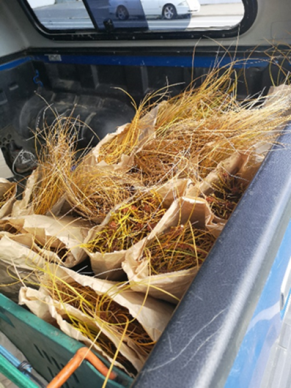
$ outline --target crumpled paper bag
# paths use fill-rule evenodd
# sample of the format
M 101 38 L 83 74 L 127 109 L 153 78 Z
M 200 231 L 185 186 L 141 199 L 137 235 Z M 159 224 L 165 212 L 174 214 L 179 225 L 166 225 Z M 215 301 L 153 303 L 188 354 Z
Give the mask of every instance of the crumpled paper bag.
M 67 283 L 78 282 L 80 285 L 89 287 L 99 295 L 108 295 L 113 301 L 126 308 L 132 317 L 136 318 L 153 341 L 157 341 L 170 319 L 173 312 L 173 306 L 150 297 L 146 297 L 127 288 L 122 291 L 122 286 L 121 284 L 82 275 L 65 268 L 49 265 L 50 272 L 54 274 L 54 281 L 61 281 L 57 279 L 62 279 Z M 91 324 L 94 323 L 114 344 L 117 348 L 120 344 L 121 334 L 113 330 L 114 325 L 109 330 L 108 325 L 102 324 L 102 318 L 94 319 L 73 307 L 67 304 L 54 301 L 45 286 L 46 281 L 51 281 L 49 277 L 44 277 L 42 285 L 39 291 L 31 290 L 28 288 L 22 288 L 20 292 L 19 303 L 27 305 L 33 313 L 48 321 L 56 320 L 58 323 L 62 323 L 60 316 L 63 318 L 67 316 L 75 317 Z M 137 348 L 132 339 L 126 334 L 120 349 L 120 353 L 130 361 L 137 371 L 141 369 L 146 359 L 145 355 L 140 353 Z M 77 335 L 76 330 L 72 330 L 71 325 L 66 324 L 66 334 L 76 338 Z M 64 325 L 62 324 L 61 330 Z
M 90 257 L 91 265 L 93 272 L 101 278 L 105 278 L 111 280 L 122 280 L 124 273 L 121 264 L 125 258 L 126 250 L 122 250 L 108 253 L 92 252 L 85 248 L 84 248 L 88 256 Z M 153 188 L 163 199 L 163 207 L 168 208 L 173 202 L 173 201 L 182 196 L 191 182 L 189 179 L 179 179 L 175 180 L 172 180 L 163 185 Z M 102 230 L 111 220 L 111 214 L 110 212 L 101 224 L 92 228 L 89 232 L 85 240 L 84 245 L 95 238 L 96 234 Z M 121 206 L 117 205 L 112 211 L 113 212 Z
M 13 205 L 16 199 L 17 185 L 15 182 L 11 182 L 4 178 L 0 178 L 0 198 L 1 198 L 3 198 L 4 194 L 9 190 L 11 190 L 11 194 L 10 194 L 8 199 L 5 202 L 0 209 L 0 219 L 9 215 L 10 215 L 11 211 L 12 211 Z M 0 201 L 2 203 L 2 199 Z
M 22 195 L 22 199 L 16 200 L 13 206 L 12 211 L 12 217 L 21 217 L 34 214 L 34 206 L 32 202 L 32 194 L 34 189 L 38 182 L 41 178 L 39 175 L 40 173 L 38 169 L 32 172 L 32 173 L 27 180 L 25 188 Z M 68 212 L 70 209 L 68 206 L 65 195 L 62 195 L 47 213 L 49 215 L 53 215 L 58 216 L 59 214 Z
M 230 157 L 219 163 L 215 170 L 211 171 L 202 181 L 191 186 L 189 188 L 186 192 L 186 196 L 191 197 L 197 197 L 203 195 L 208 195 L 213 192 L 216 185 L 219 184 L 220 180 L 219 176 L 226 173 L 232 176 L 237 175 L 241 169 L 245 166 L 248 160 L 248 155 L 237 153 L 233 153 Z
M 75 309 L 68 307 L 64 308 L 61 304 L 55 301 L 49 296 L 38 290 L 27 287 L 22 287 L 19 293 L 19 305 L 26 305 L 30 310 L 30 311 L 41 319 L 51 324 L 56 325 L 67 335 L 72 338 L 83 343 L 94 350 L 95 350 L 111 362 L 113 361 L 98 345 L 98 343 L 92 341 L 69 323 L 67 322 L 66 317 L 68 313 L 72 310 L 72 315 L 82 319 L 84 323 L 91 324 L 91 320 L 85 317 Z M 127 370 L 119 362 L 115 362 L 115 366 Z
M 17 234 L 15 235 L 8 232 L 0 232 L 0 292 L 4 294 L 12 300 L 17 301 L 19 290 L 24 284 L 33 285 L 37 286 L 39 283 L 39 278 L 41 274 L 41 269 L 44 267 L 45 259 L 34 250 L 34 239 L 32 235 L 27 233 L 23 234 Z
M 9 231 L 11 227 L 15 229 L 20 233 L 28 233 L 34 236 L 34 240 L 40 249 L 39 253 L 44 248 L 43 254 L 49 260 L 54 258 L 65 266 L 72 267 L 84 260 L 87 256 L 85 251 L 81 247 L 87 234 L 89 229 L 87 224 L 83 221 L 70 217 L 54 218 L 49 216 L 37 215 L 34 214 L 17 218 L 13 217 L 0 220 L 0 231 Z M 50 251 L 57 254 L 59 258 L 46 251 Z
M 96 147 L 92 149 L 87 158 L 86 157 L 82 163 L 88 166 L 98 165 L 105 168 L 114 169 L 114 171 L 125 172 L 129 170 L 134 164 L 134 154 L 153 136 L 155 136 L 155 125 L 157 117 L 159 106 L 157 106 L 142 117 L 139 121 L 139 128 L 140 132 L 139 137 L 137 144 L 133 149 L 130 155 L 122 155 L 119 162 L 116 164 L 109 164 L 102 160 L 101 152 L 100 151 L 104 145 L 112 141 L 113 139 L 118 138 L 121 140 L 126 136 L 129 124 L 128 123 L 120 127 L 113 133 L 108 134 L 100 141 Z
M 122 264 L 123 269 L 127 275 L 133 290 L 144 293 L 148 292 L 151 296 L 174 303 L 178 302 L 184 294 L 188 287 L 195 277 L 199 269 L 198 267 L 180 271 L 165 274 L 151 275 L 148 260 L 143 254 L 144 250 L 148 243 L 163 233 L 167 231 L 173 226 L 183 225 L 188 221 L 192 222 L 194 228 L 208 230 L 217 238 L 225 225 L 225 221 L 214 216 L 205 200 L 201 198 L 193 198 L 182 197 L 174 202 L 162 219 L 148 237 L 136 244 L 126 252 L 125 260 Z

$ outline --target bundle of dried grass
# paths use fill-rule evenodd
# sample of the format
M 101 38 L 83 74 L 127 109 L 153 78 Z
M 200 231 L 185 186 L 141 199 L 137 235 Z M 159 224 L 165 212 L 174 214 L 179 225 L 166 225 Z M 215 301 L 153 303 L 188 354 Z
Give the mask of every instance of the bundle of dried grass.
M 126 201 L 110 214 L 110 217 L 108 221 L 95 235 L 95 237 L 83 245 L 89 252 L 95 252 L 106 253 L 124 250 L 126 250 L 149 234 L 165 214 L 166 210 L 163 206 L 163 201 L 161 196 L 155 191 L 150 191 L 146 192 L 139 192 L 128 201 Z
M 232 176 L 225 172 L 219 176 L 219 182 L 213 184 L 213 192 L 205 197 L 212 211 L 216 216 L 227 220 L 231 215 L 248 186 L 249 182 L 246 180 L 238 176 Z
M 195 227 L 189 220 L 185 225 L 179 225 L 171 228 L 166 232 L 152 240 L 146 247 L 144 251 L 144 255 L 148 260 L 152 274 L 160 274 L 185 270 L 196 267 L 199 268 L 207 256 L 215 242 L 216 238 L 209 232 L 197 229 Z
M 230 77 L 234 70 L 230 67 L 218 76 L 217 69 L 210 72 L 200 87 L 191 89 L 159 106 L 155 133 L 135 156 L 135 168 L 142 176 L 144 183 L 148 185 L 165 181 L 174 174 L 180 177 L 187 176 L 195 181 L 204 179 L 222 161 L 226 159 L 235 152 L 243 154 L 256 153 L 256 144 L 266 145 L 268 150 L 290 118 L 290 114 L 286 114 L 289 107 L 289 97 L 287 93 L 275 96 L 259 96 L 238 102 L 235 95 L 236 83 L 230 81 Z
M 15 182 L 11 182 L 3 178 L 0 178 L 0 218 L 10 215 L 13 205 L 16 199 L 17 185 Z
M 234 63 L 226 68 L 215 68 L 209 71 L 201 80 L 197 79 L 193 81 L 183 93 L 168 100 L 166 104 L 161 104 L 156 123 L 156 131 L 158 136 L 162 136 L 176 124 L 185 120 L 191 120 L 198 121 L 210 117 L 215 113 L 218 115 L 230 109 L 235 109 L 237 105 L 236 96 L 236 77 L 233 67 Z M 199 87 L 194 86 L 198 82 L 202 82 Z
M 128 309 L 120 305 L 113 300 L 106 293 L 103 295 L 98 295 L 91 287 L 83 286 L 76 282 L 69 283 L 57 282 L 55 284 L 51 284 L 48 288 L 50 296 L 55 300 L 60 302 L 63 304 L 68 304 L 81 311 L 86 315 L 96 320 L 100 320 L 106 324 L 106 326 L 117 332 L 120 337 L 124 334 L 132 340 L 141 354 L 146 357 L 151 350 L 155 342 L 152 340 L 138 321 L 130 315 Z M 102 337 L 101 346 L 108 354 L 112 356 L 112 343 L 104 334 Z M 100 338 L 98 335 L 98 344 Z M 74 320 L 70 323 L 74 324 Z M 95 327 L 95 333 L 97 328 Z
M 226 159 L 235 152 L 242 154 L 249 154 L 256 155 L 257 151 L 256 148 L 259 143 L 262 147 L 267 145 L 267 150 L 274 143 L 279 134 L 290 119 L 290 115 L 284 115 L 287 108 L 286 104 L 287 100 L 286 97 L 279 98 L 267 106 L 254 106 L 254 103 L 258 104 L 266 101 L 261 96 L 253 101 L 243 105 L 236 111 L 231 111 L 227 112 L 217 120 L 211 128 L 207 127 L 206 131 L 202 131 L 201 136 L 206 136 L 207 141 L 204 142 L 204 146 L 199 151 L 199 173 L 200 177 L 205 178 L 209 173 L 215 169 L 220 162 Z
M 204 198 L 192 198 L 182 197 L 174 201 L 154 230 L 145 238 L 130 248 L 126 253 L 122 267 L 128 278 L 133 290 L 143 293 L 147 293 L 154 297 L 174 303 L 179 301 L 198 272 L 204 260 L 212 248 L 224 225 L 224 221 L 214 216 Z
M 47 214 L 60 200 L 64 196 L 67 186 L 69 178 L 76 163 L 76 135 L 74 131 L 74 127 L 78 119 L 71 117 L 57 117 L 55 121 L 50 127 L 44 129 L 42 135 L 45 143 L 41 144 L 41 149 L 38 155 L 39 162 L 34 177 L 35 181 L 32 186 L 29 203 L 32 207 L 35 214 Z
M 51 317 L 69 334 L 79 338 L 92 345 L 113 361 L 117 358 L 128 371 L 133 372 L 140 370 L 150 351 L 168 322 L 173 311 L 173 307 L 160 301 L 133 292 L 127 283 L 116 283 L 81 275 L 73 271 L 54 265 L 48 265 L 43 269 L 44 275 L 40 278 L 41 286 L 38 291 L 27 288 L 23 288 L 20 293 L 20 303 L 24 303 L 37 315 L 51 321 Z
M 174 178 L 186 178 L 190 176 L 193 180 L 197 171 L 197 165 L 188 153 L 192 145 L 186 142 L 182 138 L 181 141 L 184 145 L 184 148 L 181 143 L 177 148 L 176 142 L 170 139 L 157 139 L 148 142 L 140 151 L 135 154 L 135 167 L 129 172 L 137 177 L 146 187 L 162 184 Z
M 75 211 L 84 217 L 98 223 L 102 222 L 110 210 L 133 195 L 140 184 L 137 180 L 130 176 L 97 166 L 89 168 L 84 167 L 84 164 L 80 163 L 75 169 L 67 180 L 67 186 L 66 190 L 67 194 L 67 200 Z
M 98 148 L 97 162 L 104 162 L 109 165 L 118 164 L 124 156 L 130 156 L 135 149 L 141 145 L 151 133 L 152 125 L 155 120 L 155 115 L 148 114 L 155 105 L 150 102 L 154 97 L 159 96 L 160 92 L 159 91 L 145 97 L 138 107 L 136 103 L 130 95 L 126 93 L 130 98 L 133 106 L 136 112 L 132 122 L 121 127 L 117 130 L 116 135 L 112 136 L 110 135 L 101 142 Z
M 14 184 L 9 189 L 2 194 L 0 198 L 0 210 L 15 194 L 15 184 Z

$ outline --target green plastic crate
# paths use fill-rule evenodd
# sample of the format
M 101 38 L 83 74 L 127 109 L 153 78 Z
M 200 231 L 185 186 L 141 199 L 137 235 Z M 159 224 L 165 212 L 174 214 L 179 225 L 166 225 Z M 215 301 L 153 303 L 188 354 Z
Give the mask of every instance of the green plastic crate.
M 0 294 L 0 331 L 4 333 L 8 338 L 25 356 L 28 361 L 32 366 L 46 381 L 50 382 L 67 363 L 73 356 L 79 348 L 84 347 L 81 343 L 69 337 L 53 326 L 43 321 L 31 313 Z M 102 387 L 105 378 L 87 361 L 83 361 L 83 363 L 67 381 L 63 386 L 65 388 Z M 117 375 L 116 381 L 108 380 L 107 388 L 113 388 L 130 387 L 133 380 L 127 375 L 118 369 L 112 368 Z M 97 356 L 109 367 L 109 363 L 99 355 Z M 23 387 L 26 387 L 25 383 L 26 379 L 23 375 Z
M 20 371 L 9 362 L 4 356 L 0 355 L 0 372 L 17 386 L 20 388 L 38 388 L 38 385 L 37 385 L 27 377 Z

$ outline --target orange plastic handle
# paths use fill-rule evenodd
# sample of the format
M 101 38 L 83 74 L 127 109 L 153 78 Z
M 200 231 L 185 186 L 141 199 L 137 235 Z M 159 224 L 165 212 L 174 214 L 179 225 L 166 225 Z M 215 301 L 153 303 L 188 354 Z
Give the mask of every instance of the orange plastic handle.
M 98 359 L 92 351 L 85 347 L 78 350 L 73 357 L 67 364 L 58 374 L 47 386 L 47 388 L 58 388 L 62 386 L 81 364 L 84 359 L 90 362 L 102 375 L 106 377 L 109 371 L 109 370 L 100 359 Z M 109 379 L 113 380 L 116 378 L 116 374 L 112 371 L 109 376 Z

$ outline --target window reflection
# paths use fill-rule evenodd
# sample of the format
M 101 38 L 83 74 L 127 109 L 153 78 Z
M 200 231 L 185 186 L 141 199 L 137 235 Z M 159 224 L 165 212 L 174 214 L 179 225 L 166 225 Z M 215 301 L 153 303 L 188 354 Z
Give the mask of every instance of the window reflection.
M 99 30 L 104 30 L 117 31 L 121 29 L 147 30 L 154 31 L 198 30 L 221 29 L 230 28 L 236 25 L 242 20 L 244 13 L 244 8 L 242 0 L 84 0 L 84 2 L 79 0 L 28 0 L 36 15 L 44 26 L 50 29 L 83 29 L 94 28 L 93 24 L 89 16 L 91 16 Z
M 67 30 L 90 29 L 94 28 L 93 24 L 85 7 L 83 1 L 69 0 L 27 0 L 30 6 L 33 10 L 36 16 L 42 25 L 47 28 L 51 30 Z

